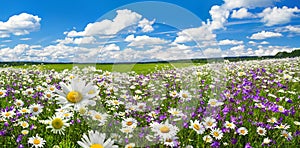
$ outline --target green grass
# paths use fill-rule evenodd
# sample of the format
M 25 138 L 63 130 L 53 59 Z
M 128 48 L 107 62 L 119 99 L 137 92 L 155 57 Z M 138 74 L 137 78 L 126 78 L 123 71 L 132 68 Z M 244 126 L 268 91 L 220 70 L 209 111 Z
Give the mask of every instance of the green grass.
M 92 66 L 96 66 L 97 69 L 100 69 L 104 71 L 117 72 L 125 72 L 134 71 L 139 74 L 146 74 L 154 71 L 163 69 L 164 68 L 169 68 L 171 69 L 180 68 L 192 66 L 197 66 L 202 64 L 194 63 L 189 63 L 185 62 L 183 63 L 179 62 L 175 62 L 173 63 L 158 63 L 132 64 L 52 64 L 36 65 L 36 67 L 40 70 L 50 70 L 54 69 L 56 71 L 64 71 L 62 70 L 67 69 L 71 70 L 74 66 L 83 67 Z M 12 67 L 19 68 L 30 68 L 33 66 L 29 65 L 23 65 L 21 66 L 14 66 Z

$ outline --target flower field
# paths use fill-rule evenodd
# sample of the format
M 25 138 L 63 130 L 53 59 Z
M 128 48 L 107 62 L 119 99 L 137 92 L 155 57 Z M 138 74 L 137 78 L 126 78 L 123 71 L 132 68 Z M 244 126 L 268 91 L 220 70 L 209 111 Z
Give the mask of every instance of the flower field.
M 13 68 L 0 68 L 0 143 L 1 147 L 39 147 L 56 148 L 61 147 L 65 148 L 80 147 L 88 148 L 133 147 L 207 147 L 297 147 L 300 143 L 300 91 L 300 58 L 292 59 L 285 59 L 233 62 L 225 61 L 221 63 L 211 63 L 203 65 L 176 69 L 166 68 L 146 74 L 138 74 L 134 72 L 121 73 L 105 71 L 91 67 L 80 69 L 75 67 L 71 70 L 65 70 L 58 72 L 54 70 L 39 70 L 34 66 L 27 69 Z

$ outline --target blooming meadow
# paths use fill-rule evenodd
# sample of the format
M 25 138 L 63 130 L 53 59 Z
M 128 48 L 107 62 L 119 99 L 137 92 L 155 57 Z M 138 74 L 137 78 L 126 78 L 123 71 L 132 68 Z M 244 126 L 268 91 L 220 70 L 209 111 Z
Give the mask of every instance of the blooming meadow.
M 300 143 L 300 116 L 299 112 L 300 106 L 300 58 L 285 59 L 233 62 L 227 61 L 177 69 L 166 68 L 146 74 L 138 74 L 134 72 L 121 73 L 98 70 L 92 67 L 81 69 L 75 67 L 71 70 L 66 70 L 59 72 L 52 70 L 39 70 L 34 66 L 28 69 L 6 68 L 0 68 L 0 138 L 0 146 L 5 147 L 69 147 L 99 148 L 122 147 L 247 147 L 297 147 Z

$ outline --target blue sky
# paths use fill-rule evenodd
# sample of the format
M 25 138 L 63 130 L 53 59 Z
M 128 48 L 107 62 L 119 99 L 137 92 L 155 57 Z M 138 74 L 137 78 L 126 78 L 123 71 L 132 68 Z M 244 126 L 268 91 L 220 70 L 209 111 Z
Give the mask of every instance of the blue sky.
M 178 0 L 161 1 L 103 0 L 91 1 L 75 0 L 71 2 L 67 1 L 47 0 L 42 2 L 35 0 L 12 0 L 10 1 L 2 1 L 0 7 L 0 61 L 24 61 L 75 62 L 104 62 L 149 61 L 197 58 L 244 56 L 252 56 L 273 55 L 280 51 L 290 51 L 300 47 L 300 0 L 218 0 L 210 1 L 190 0 L 186 1 Z

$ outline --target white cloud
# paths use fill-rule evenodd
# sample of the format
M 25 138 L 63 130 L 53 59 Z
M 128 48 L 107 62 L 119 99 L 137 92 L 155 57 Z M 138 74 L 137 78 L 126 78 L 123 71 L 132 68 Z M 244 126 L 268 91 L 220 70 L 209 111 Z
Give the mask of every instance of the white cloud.
M 280 33 L 271 32 L 267 31 L 263 31 L 253 34 L 252 35 L 250 38 L 251 39 L 260 40 L 268 38 L 278 37 L 282 37 L 282 34 Z
M 24 41 L 31 40 L 31 38 L 21 38 L 20 40 Z
M 152 26 L 155 20 L 151 21 L 147 20 L 146 18 L 142 19 L 142 15 L 127 9 L 122 9 L 124 10 L 118 10 L 116 11 L 117 15 L 112 20 L 106 19 L 99 22 L 90 23 L 85 27 L 84 31 L 78 32 L 74 30 L 67 32 L 63 33 L 65 34 L 69 37 L 88 36 L 94 36 L 96 35 L 109 37 L 116 34 L 120 31 L 128 27 L 135 25 L 141 28 L 143 32 L 150 32 L 154 30 Z
M 145 32 L 150 32 L 154 30 L 155 29 L 151 26 L 154 24 L 155 20 L 151 21 L 150 21 L 145 18 L 143 20 L 139 21 L 138 26 L 138 27 L 142 28 L 142 31 Z
M 168 41 L 166 41 L 166 40 L 155 37 L 150 37 L 146 35 L 140 36 L 138 36 L 130 35 L 126 37 L 124 41 L 129 42 L 131 42 L 127 45 L 129 46 L 142 47 L 144 47 L 144 45 L 155 45 L 168 43 Z
M 287 32 L 299 34 L 300 32 L 300 27 L 296 26 L 289 25 L 281 28 L 277 28 L 276 31 L 283 32 Z
M 104 52 L 107 51 L 119 51 L 120 49 L 120 47 L 115 44 L 110 44 L 105 46 L 104 45 L 103 50 L 100 50 Z
M 239 46 L 235 46 L 229 49 L 232 51 L 240 51 L 245 49 L 245 46 L 243 45 L 237 45 Z
M 17 35 L 17 36 L 29 34 L 31 32 L 39 30 L 41 18 L 40 17 L 25 13 L 20 13 L 22 14 L 12 16 L 5 22 L 0 21 L 0 31 L 1 29 L 0 35 L 1 33 L 0 38 L 8 37 L 11 35 L 9 34 Z
M 289 8 L 285 6 L 281 8 L 273 7 L 275 8 L 268 8 L 264 9 L 262 13 L 258 14 L 261 18 L 262 17 L 261 21 L 267 26 L 271 26 L 288 23 L 291 21 L 291 18 L 296 16 L 295 13 L 300 12 L 300 11 L 297 7 L 291 8 Z
M 210 29 L 212 29 L 212 30 L 224 28 L 224 23 L 226 23 L 229 16 L 230 11 L 226 8 L 221 6 L 215 5 L 213 6 L 212 6 L 210 11 L 209 12 L 212 18 L 212 21 L 210 23 Z
M 251 44 L 253 46 L 259 45 L 263 45 L 270 44 L 269 42 L 265 41 L 259 42 L 249 41 L 248 44 Z
M 203 55 L 204 53 L 205 57 L 220 57 L 222 54 L 222 50 L 219 48 L 208 48 L 204 50 L 203 51 Z
M 244 18 L 251 18 L 255 16 L 251 13 L 247 11 L 249 10 L 245 8 L 241 8 L 238 10 L 233 10 L 232 15 L 231 13 L 231 18 L 243 19 Z
M 243 44 L 243 41 L 231 40 L 225 39 L 227 40 L 223 40 L 219 41 L 219 43 L 217 44 L 222 45 L 234 45 Z
M 75 44 L 92 44 L 96 42 L 96 39 L 94 37 L 91 36 L 87 37 L 75 38 L 74 41 Z
M 201 46 L 201 42 L 204 41 L 210 41 L 215 40 L 216 36 L 216 35 L 212 33 L 212 32 L 209 28 L 210 26 L 205 24 L 201 24 L 203 25 L 197 28 L 191 28 L 185 29 L 180 32 L 177 33 L 177 36 L 174 41 L 176 43 L 182 43 L 194 41 L 199 43 Z
M 283 46 L 268 46 L 266 47 L 262 46 L 258 46 L 258 49 L 256 50 L 254 50 L 254 55 L 259 56 L 275 55 L 276 54 L 279 52 L 284 52 L 282 51 L 290 52 L 294 50 L 294 49 L 289 47 Z
M 262 7 L 269 6 L 273 5 L 274 1 L 275 0 L 224 0 L 225 4 L 224 5 L 229 9 L 239 8 L 243 7 L 250 8 Z

